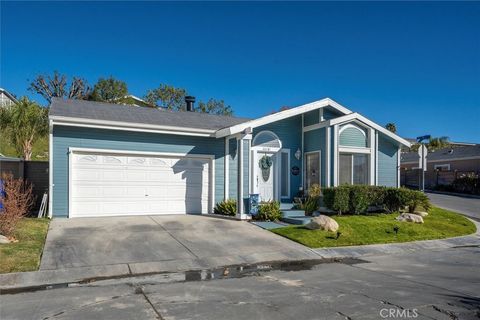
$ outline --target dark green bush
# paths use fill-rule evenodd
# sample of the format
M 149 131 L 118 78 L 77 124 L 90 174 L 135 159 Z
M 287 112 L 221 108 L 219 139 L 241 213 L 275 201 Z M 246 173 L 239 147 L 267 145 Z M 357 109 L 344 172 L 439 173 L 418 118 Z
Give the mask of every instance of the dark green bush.
M 215 205 L 214 209 L 214 213 L 217 214 L 222 215 L 235 216 L 235 215 L 237 211 L 237 204 L 236 200 L 232 199 L 228 199 L 220 202 Z
M 373 200 L 370 195 L 368 186 L 347 186 L 350 190 L 349 199 L 349 212 L 353 214 L 362 214 L 366 213 L 368 208 Z
M 420 207 L 427 211 L 431 208 L 431 205 L 427 195 L 422 192 L 415 190 L 408 190 L 409 192 L 407 196 L 407 205 L 409 208 L 409 212 L 414 213 Z
M 344 213 L 357 214 L 366 214 L 369 208 L 375 208 L 384 211 L 392 212 L 399 211 L 407 206 L 412 213 L 419 207 L 428 210 L 431 206 L 427 196 L 423 192 L 402 188 L 385 187 L 377 186 L 351 185 L 343 185 L 338 187 L 324 189 L 324 203 L 327 208 L 337 211 L 340 214 Z
M 280 219 L 281 218 L 280 203 L 276 201 L 271 201 L 267 202 L 261 202 L 258 209 L 258 214 L 254 217 L 256 220 L 269 221 L 276 221 Z

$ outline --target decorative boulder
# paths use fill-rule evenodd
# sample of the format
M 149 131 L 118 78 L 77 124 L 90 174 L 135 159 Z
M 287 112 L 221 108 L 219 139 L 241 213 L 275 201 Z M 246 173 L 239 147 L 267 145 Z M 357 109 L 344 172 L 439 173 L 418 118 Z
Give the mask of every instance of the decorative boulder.
M 308 229 L 313 230 L 317 229 L 335 232 L 338 230 L 339 226 L 337 222 L 333 219 L 327 216 L 323 215 L 320 215 L 311 219 L 311 222 L 304 226 Z
M 419 223 L 424 223 L 423 218 L 419 215 L 408 213 L 403 213 L 396 218 L 396 220 L 401 221 Z
M 0 234 L 0 242 L 1 244 L 5 244 L 10 243 L 10 240 L 6 237 Z
M 416 211 L 413 213 L 422 217 L 424 217 L 428 216 L 428 212 L 420 211 Z

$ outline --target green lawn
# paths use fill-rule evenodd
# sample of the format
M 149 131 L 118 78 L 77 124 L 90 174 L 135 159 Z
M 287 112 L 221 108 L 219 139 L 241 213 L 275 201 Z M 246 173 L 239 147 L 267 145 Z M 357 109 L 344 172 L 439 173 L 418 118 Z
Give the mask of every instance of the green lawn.
M 301 226 L 291 226 L 279 228 L 270 231 L 312 248 L 360 245 L 386 243 L 406 242 L 410 241 L 438 239 L 466 235 L 470 234 L 475 232 L 476 228 L 474 224 L 463 216 L 453 212 L 439 208 L 432 208 L 429 212 L 428 216 L 424 218 L 424 224 L 416 224 L 408 222 L 399 222 L 395 220 L 398 214 L 383 214 L 366 216 L 360 215 L 331 216 L 338 222 L 341 234 L 338 240 L 335 239 L 336 233 L 319 230 L 309 230 Z M 400 227 L 397 235 L 394 231 L 394 226 Z
M 49 219 L 25 218 L 19 222 L 19 225 L 15 233 L 15 238 L 19 241 L 15 243 L 0 244 L 0 273 L 34 271 L 38 269 L 49 224 Z

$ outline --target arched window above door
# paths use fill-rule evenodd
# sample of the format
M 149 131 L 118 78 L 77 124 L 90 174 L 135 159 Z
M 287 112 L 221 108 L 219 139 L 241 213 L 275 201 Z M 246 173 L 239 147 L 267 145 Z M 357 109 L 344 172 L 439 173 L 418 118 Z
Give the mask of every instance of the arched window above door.
M 281 148 L 282 150 L 282 145 L 281 141 L 276 134 L 270 131 L 262 131 L 255 135 L 255 136 L 252 143 L 252 148 L 254 148 L 257 150 L 261 150 L 271 152 L 278 152 Z

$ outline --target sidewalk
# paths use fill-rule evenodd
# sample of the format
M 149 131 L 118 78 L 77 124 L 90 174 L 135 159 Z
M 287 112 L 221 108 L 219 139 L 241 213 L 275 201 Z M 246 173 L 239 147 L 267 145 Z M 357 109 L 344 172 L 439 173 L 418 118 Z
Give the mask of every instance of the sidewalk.
M 248 256 L 228 257 L 214 257 L 203 259 L 191 259 L 123 264 L 86 267 L 5 274 L 0 274 L 0 291 L 15 292 L 13 291 L 41 290 L 57 286 L 70 286 L 81 283 L 86 283 L 106 279 L 127 278 L 150 274 L 165 274 L 183 271 L 195 271 L 227 266 L 264 263 L 297 261 L 317 259 L 352 258 L 409 253 L 427 250 L 438 250 L 450 248 L 469 246 L 480 246 L 480 223 L 472 220 L 478 229 L 473 235 L 437 240 L 429 240 L 404 243 L 382 244 L 332 248 L 308 249 L 311 253 L 301 252 L 292 252 L 281 254 L 274 252 L 266 252 Z

